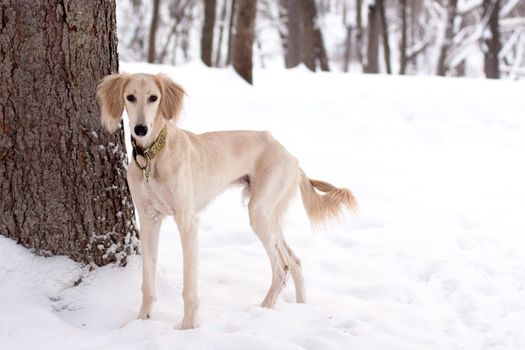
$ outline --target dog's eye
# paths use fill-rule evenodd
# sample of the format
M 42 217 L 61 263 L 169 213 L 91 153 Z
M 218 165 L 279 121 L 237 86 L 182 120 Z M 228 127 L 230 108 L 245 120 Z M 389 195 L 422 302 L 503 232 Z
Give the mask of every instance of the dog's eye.
M 155 95 L 151 95 L 150 97 L 149 95 L 148 102 L 155 102 L 157 100 L 157 96 Z
M 131 102 L 135 102 L 136 100 L 135 96 L 133 95 L 128 95 L 126 98 L 127 100 Z

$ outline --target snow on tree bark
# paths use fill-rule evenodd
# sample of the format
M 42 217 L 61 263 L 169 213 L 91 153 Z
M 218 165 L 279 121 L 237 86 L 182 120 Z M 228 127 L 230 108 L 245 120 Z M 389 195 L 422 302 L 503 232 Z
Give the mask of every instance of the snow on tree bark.
M 125 176 L 127 162 L 123 129 L 111 136 L 102 130 L 95 94 L 97 82 L 105 75 L 118 70 L 117 46 L 114 1 L 98 0 L 88 2 L 48 0 L 44 1 L 4 1 L 0 9 L 0 50 L 2 57 L 0 68 L 0 195 L 0 233 L 43 255 L 66 255 L 79 262 L 103 265 L 112 262 L 125 263 L 127 256 L 137 252 L 137 232 L 134 222 L 134 210 Z

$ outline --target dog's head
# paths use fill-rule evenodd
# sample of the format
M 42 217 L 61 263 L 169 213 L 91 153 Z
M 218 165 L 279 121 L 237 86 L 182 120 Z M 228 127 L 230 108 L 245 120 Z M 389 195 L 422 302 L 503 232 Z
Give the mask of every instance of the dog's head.
M 136 74 L 113 74 L 105 77 L 99 84 L 97 90 L 97 96 L 101 105 L 101 122 L 108 131 L 114 132 L 118 127 L 125 107 L 129 117 L 130 131 L 135 138 L 145 142 L 154 137 L 154 130 L 159 124 L 160 118 L 171 119 L 177 119 L 181 111 L 183 98 L 185 93 L 182 87 L 164 75 Z

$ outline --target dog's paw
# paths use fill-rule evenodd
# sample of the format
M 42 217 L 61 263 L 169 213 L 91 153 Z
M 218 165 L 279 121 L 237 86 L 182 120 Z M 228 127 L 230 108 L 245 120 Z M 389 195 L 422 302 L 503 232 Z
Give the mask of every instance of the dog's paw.
M 275 306 L 276 301 L 271 299 L 267 297 L 262 301 L 260 305 L 262 308 L 273 309 Z
M 182 330 L 186 330 L 193 329 L 198 327 L 198 324 L 195 319 L 185 318 L 184 318 L 181 323 L 180 328 Z
M 137 319 L 141 320 L 145 320 L 150 319 L 150 313 L 145 311 L 141 309 L 138 315 L 137 314 Z
M 156 297 L 152 296 L 148 298 L 143 298 L 140 310 L 138 314 L 137 319 L 146 320 L 150 318 L 151 313 L 154 303 Z

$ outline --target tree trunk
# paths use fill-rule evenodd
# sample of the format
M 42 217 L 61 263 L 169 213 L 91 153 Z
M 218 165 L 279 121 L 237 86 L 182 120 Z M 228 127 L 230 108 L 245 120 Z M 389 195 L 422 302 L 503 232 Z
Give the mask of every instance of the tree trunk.
M 362 66 L 364 65 L 363 56 L 363 46 L 362 39 L 363 35 L 362 22 L 362 0 L 356 0 L 356 46 L 357 56 L 358 60 Z
M 409 34 L 407 37 L 407 47 L 413 48 L 417 42 L 421 40 L 424 36 L 421 24 L 419 22 L 417 19 L 421 16 L 422 8 L 421 2 L 416 0 L 409 0 L 409 12 L 408 16 L 412 19 L 409 23 Z M 407 61 L 408 59 L 407 66 L 409 62 L 410 63 L 414 71 L 418 72 L 418 54 L 414 55 L 411 53 L 407 53 Z
M 287 30 L 286 35 L 284 35 L 283 45 L 285 53 L 285 68 L 293 68 L 300 64 L 301 60 L 300 24 L 299 7 L 299 0 L 281 0 L 280 3 L 285 12 L 281 14 Z
M 314 0 L 301 0 L 299 3 L 299 12 L 300 22 L 299 26 L 301 53 L 301 61 L 310 71 L 315 71 L 315 60 L 316 56 L 314 38 L 315 33 L 314 32 L 315 20 L 316 12 Z
M 346 25 L 346 32 L 345 45 L 343 61 L 343 72 L 348 72 L 349 70 L 351 55 L 351 49 L 352 41 L 351 43 L 352 33 L 352 26 L 350 25 Z
M 384 4 L 384 0 L 376 0 L 377 6 L 381 21 L 382 36 L 382 40 L 384 51 L 384 58 L 387 71 L 388 75 L 392 73 L 391 67 L 390 52 L 390 46 L 388 36 L 388 26 L 386 21 L 386 17 Z
M 208 66 L 212 67 L 213 38 L 213 34 L 214 30 L 216 13 L 216 0 L 204 0 L 204 23 L 202 31 L 201 42 L 201 58 L 204 63 Z
M 149 63 L 155 63 L 156 59 L 156 33 L 158 28 L 159 22 L 159 14 L 160 0 L 153 0 L 153 9 L 152 18 L 149 35 L 148 60 Z
M 284 59 L 285 67 L 288 68 L 288 46 L 289 30 L 287 26 L 288 15 L 289 13 L 286 7 L 286 0 L 279 0 L 278 5 L 278 18 L 277 31 L 281 40 L 282 50 L 282 54 Z
M 457 11 L 457 0 L 449 0 L 447 8 L 447 15 L 445 33 L 442 44 L 440 50 L 438 61 L 437 70 L 437 75 L 441 76 L 445 76 L 448 70 L 448 67 L 446 63 L 446 60 L 448 56 L 448 52 L 452 43 L 453 33 L 454 29 L 453 26 Z
M 227 61 L 227 65 L 231 65 L 231 60 L 233 48 L 233 26 L 236 14 L 236 0 L 231 0 L 230 13 L 229 25 L 228 36 L 228 44 Z
M 365 73 L 378 73 L 379 71 L 378 57 L 379 45 L 379 15 L 378 6 L 374 3 L 369 5 L 368 18 L 368 40 L 367 59 L 367 63 L 365 67 Z
M 498 56 L 501 49 L 499 22 L 500 0 L 484 0 L 483 3 L 484 13 L 484 17 L 489 16 L 488 23 L 490 34 L 486 36 L 485 43 L 486 46 L 484 54 L 484 70 L 487 78 L 495 79 L 499 79 L 500 75 L 499 66 L 499 58 Z
M 320 67 L 322 71 L 330 71 L 328 56 L 325 47 L 323 38 L 322 33 L 319 27 L 318 26 L 314 28 L 314 40 L 316 59 L 319 63 L 319 67 Z
M 236 29 L 234 37 L 232 61 L 234 68 L 240 76 L 244 78 L 248 83 L 253 84 L 252 69 L 253 63 L 252 63 L 254 35 L 256 11 L 256 0 L 243 0 L 236 5 L 237 9 L 236 18 Z
M 407 0 L 400 0 L 401 24 L 401 30 L 400 53 L 400 68 L 399 72 L 401 75 L 405 75 L 408 62 L 407 55 Z
M 219 31 L 217 49 L 215 59 L 215 66 L 220 68 L 221 64 L 222 49 L 223 41 L 224 31 L 226 20 L 227 7 L 228 1 L 224 0 L 223 5 L 221 9 L 220 20 Z
M 301 61 L 310 71 L 315 71 L 316 67 L 316 61 L 315 28 L 316 9 L 314 0 L 300 0 L 299 3 L 300 29 L 300 41 Z
M 118 70 L 117 44 L 114 1 L 96 0 L 87 2 L 78 0 L 66 1 L 49 0 L 45 1 L 14 1 L 0 6 L 0 51 L 2 55 L 0 66 L 0 169 L 0 233 L 43 255 L 67 255 L 76 261 L 100 265 L 112 262 L 125 263 L 127 256 L 136 252 L 137 232 L 134 225 L 134 210 L 125 176 L 127 164 L 123 128 L 112 136 L 102 129 L 95 94 L 97 83 L 103 76 Z
M 312 71 L 316 71 L 316 61 L 323 71 L 329 71 L 328 59 L 321 30 L 316 24 L 317 12 L 315 0 L 280 0 L 281 8 L 284 8 L 280 15 L 285 24 L 287 29 L 286 33 L 282 35 L 285 54 L 285 64 L 286 68 L 291 68 L 297 66 L 300 62 L 304 63 L 306 67 Z
M 455 70 L 455 76 L 460 77 L 464 77 L 466 74 L 466 61 L 464 60 L 462 60 L 461 63 L 458 64 Z

